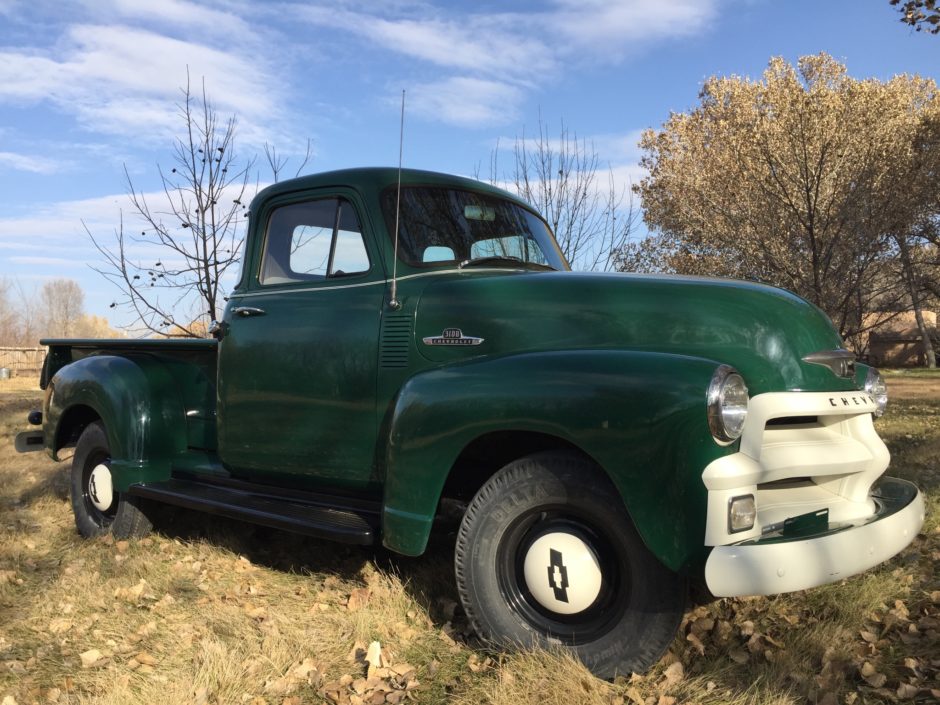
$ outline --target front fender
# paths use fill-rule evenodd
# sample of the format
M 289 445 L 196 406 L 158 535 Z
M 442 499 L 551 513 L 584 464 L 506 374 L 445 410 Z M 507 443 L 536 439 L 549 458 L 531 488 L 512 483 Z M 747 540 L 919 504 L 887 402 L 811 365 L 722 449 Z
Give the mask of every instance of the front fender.
M 645 544 L 672 570 L 683 570 L 702 559 L 707 494 L 700 475 L 710 461 L 734 450 L 718 446 L 711 437 L 706 418 L 706 391 L 718 363 L 700 358 L 652 353 L 609 350 L 580 350 L 523 354 L 447 366 L 416 375 L 401 387 L 390 422 L 382 532 L 386 547 L 414 556 L 424 550 L 445 480 L 461 451 L 476 438 L 495 431 L 529 431 L 552 435 L 573 444 L 592 457 L 612 479 Z
M 59 450 L 65 442 L 69 415 L 74 410 L 87 407 L 100 417 L 106 429 L 112 458 L 111 467 L 115 488 L 124 492 L 132 483 L 170 478 L 171 459 L 186 449 L 185 410 L 177 385 L 163 363 L 147 355 L 135 356 L 94 355 L 73 362 L 60 369 L 52 379 L 43 428 L 47 445 L 57 460 Z

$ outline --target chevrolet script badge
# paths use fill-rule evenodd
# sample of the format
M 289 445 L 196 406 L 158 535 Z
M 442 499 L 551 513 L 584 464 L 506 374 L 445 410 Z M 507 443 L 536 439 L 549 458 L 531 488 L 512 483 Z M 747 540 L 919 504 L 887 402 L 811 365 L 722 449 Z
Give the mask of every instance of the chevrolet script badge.
M 480 337 L 465 336 L 460 328 L 446 328 L 440 336 L 423 337 L 423 344 L 437 346 L 473 346 L 481 344 L 485 339 Z

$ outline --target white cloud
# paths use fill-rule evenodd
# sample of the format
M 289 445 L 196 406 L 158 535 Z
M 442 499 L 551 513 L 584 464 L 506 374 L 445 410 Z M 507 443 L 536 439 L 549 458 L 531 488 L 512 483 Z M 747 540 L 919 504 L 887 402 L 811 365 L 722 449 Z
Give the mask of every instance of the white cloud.
M 334 7 L 314 7 L 298 6 L 296 10 L 299 16 L 314 24 L 343 29 L 362 36 L 387 49 L 439 66 L 478 71 L 487 74 L 507 74 L 514 77 L 527 76 L 533 72 L 550 70 L 554 65 L 553 53 L 543 41 L 515 30 L 519 16 L 506 14 L 486 15 L 469 15 L 457 21 L 427 15 L 427 9 L 423 10 L 420 19 L 405 18 L 389 19 L 364 13 L 339 10 Z
M 9 152 L 0 152 L 0 167 L 7 167 L 15 170 L 43 174 L 53 174 L 68 166 L 60 161 L 38 156 L 21 154 Z
M 272 78 L 262 59 L 240 55 L 229 46 L 221 49 L 126 25 L 81 24 L 70 26 L 56 48 L 47 51 L 14 49 L 0 50 L 0 99 L 31 105 L 48 101 L 64 112 L 73 114 L 90 131 L 130 136 L 144 142 L 164 140 L 168 134 L 177 134 L 180 121 L 177 106 L 181 98 L 180 87 L 185 83 L 188 66 L 192 77 L 193 92 L 199 94 L 204 76 L 212 103 L 222 115 L 238 113 L 244 127 L 243 138 L 256 144 L 264 141 L 272 123 L 277 124 L 278 82 Z
M 540 19 L 553 35 L 565 38 L 558 43 L 564 52 L 570 54 L 585 52 L 593 58 L 602 61 L 619 60 L 638 45 L 664 39 L 697 34 L 707 27 L 716 15 L 716 0 L 673 0 L 666 2 L 659 0 L 554 0 L 555 9 L 545 13 Z
M 371 5 L 335 1 L 323 5 L 295 4 L 289 10 L 299 18 L 317 26 L 340 29 L 369 40 L 377 46 L 436 67 L 454 70 L 459 75 L 417 86 L 426 117 L 461 126 L 476 126 L 508 122 L 522 98 L 522 89 L 531 90 L 550 81 L 573 64 L 618 62 L 652 42 L 702 32 L 714 18 L 718 0 L 677 0 L 666 4 L 659 0 L 554 0 L 541 8 L 524 13 L 462 11 L 452 6 L 445 8 L 429 4 Z M 471 105 L 471 97 L 504 99 L 511 103 L 511 110 L 499 105 Z M 466 98 L 461 91 L 465 86 L 471 89 Z M 456 100 L 453 106 L 446 99 Z
M 438 82 L 419 84 L 405 95 L 409 109 L 428 118 L 463 127 L 479 127 L 504 123 L 517 116 L 523 92 L 517 87 L 503 82 L 465 77 L 453 77 Z
M 35 208 L 26 214 L 0 217 L 0 248 L 34 248 L 38 251 L 48 252 L 50 248 L 83 246 L 86 242 L 81 224 L 83 220 L 95 231 L 113 230 L 117 223 L 120 209 L 128 210 L 128 200 L 125 194 L 61 202 Z
M 36 256 L 15 256 L 9 258 L 9 261 L 18 264 L 38 265 L 62 267 L 74 267 L 85 266 L 83 261 L 58 257 Z
M 162 23 L 176 27 L 185 27 L 193 31 L 206 32 L 222 36 L 232 43 L 251 41 L 257 34 L 244 19 L 233 13 L 182 0 L 161 0 L 157 2 L 141 2 L 137 0 L 111 0 L 110 7 L 97 0 L 93 5 L 107 11 L 114 11 L 124 17 L 143 20 L 149 24 Z

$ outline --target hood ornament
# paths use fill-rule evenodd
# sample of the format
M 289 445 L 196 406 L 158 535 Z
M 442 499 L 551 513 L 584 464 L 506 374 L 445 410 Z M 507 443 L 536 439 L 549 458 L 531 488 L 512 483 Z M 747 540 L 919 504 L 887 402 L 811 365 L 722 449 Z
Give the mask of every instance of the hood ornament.
M 479 345 L 484 342 L 484 338 L 464 335 L 461 329 L 457 328 L 447 328 L 438 336 L 423 337 L 424 344 L 434 346 L 474 346 Z
M 841 378 L 852 378 L 855 373 L 855 358 L 854 354 L 847 350 L 840 348 L 838 349 L 821 351 L 804 356 L 802 360 L 807 363 L 827 367 L 832 373 Z

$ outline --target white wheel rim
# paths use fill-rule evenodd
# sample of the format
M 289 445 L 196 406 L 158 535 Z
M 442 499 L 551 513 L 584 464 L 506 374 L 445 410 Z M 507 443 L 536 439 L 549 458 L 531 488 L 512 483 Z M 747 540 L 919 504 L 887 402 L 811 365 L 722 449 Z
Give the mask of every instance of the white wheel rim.
M 107 511 L 111 506 L 113 502 L 113 488 L 111 475 L 109 467 L 102 463 L 94 467 L 90 474 L 88 484 L 88 496 L 95 508 L 103 512 Z
M 584 611 L 595 602 L 601 591 L 603 577 L 599 562 L 594 552 L 586 542 L 574 534 L 561 531 L 546 534 L 537 539 L 529 548 L 525 556 L 523 570 L 526 586 L 534 599 L 543 607 L 558 614 L 571 615 Z

